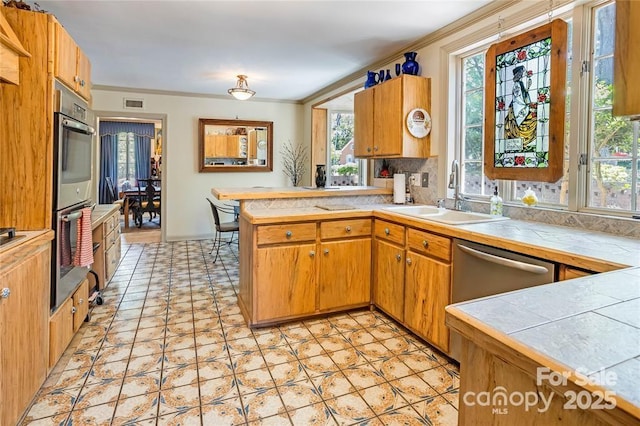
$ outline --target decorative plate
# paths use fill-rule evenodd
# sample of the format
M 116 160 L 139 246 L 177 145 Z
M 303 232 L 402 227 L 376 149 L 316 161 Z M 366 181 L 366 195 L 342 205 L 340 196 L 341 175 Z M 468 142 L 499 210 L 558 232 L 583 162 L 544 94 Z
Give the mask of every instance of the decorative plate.
M 430 134 L 431 126 L 431 118 L 428 112 L 421 108 L 416 108 L 411 110 L 407 116 L 407 129 L 411 135 L 417 138 L 423 138 Z

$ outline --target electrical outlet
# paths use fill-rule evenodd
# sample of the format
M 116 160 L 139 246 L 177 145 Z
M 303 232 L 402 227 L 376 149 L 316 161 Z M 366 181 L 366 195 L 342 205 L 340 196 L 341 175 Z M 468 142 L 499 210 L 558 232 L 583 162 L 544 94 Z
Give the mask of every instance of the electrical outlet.
M 410 181 L 413 186 L 421 186 L 420 173 L 412 173 L 411 175 L 411 179 Z
M 429 185 L 429 173 L 425 173 L 427 172 L 423 173 L 422 172 L 421 186 L 425 188 L 427 188 Z

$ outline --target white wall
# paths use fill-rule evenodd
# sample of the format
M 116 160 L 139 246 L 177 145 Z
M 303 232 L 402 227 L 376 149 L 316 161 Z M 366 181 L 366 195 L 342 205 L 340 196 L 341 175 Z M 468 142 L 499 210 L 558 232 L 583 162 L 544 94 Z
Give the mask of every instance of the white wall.
M 293 143 L 303 143 L 303 107 L 293 103 L 227 100 L 227 99 L 99 90 L 92 90 L 93 109 L 101 112 L 113 112 L 115 117 L 120 112 L 132 113 L 122 108 L 124 97 L 145 99 L 145 114 L 165 114 L 167 118 L 163 132 L 163 155 L 162 162 L 163 208 L 162 223 L 163 233 L 167 241 L 210 238 L 212 234 L 213 221 L 206 197 L 212 197 L 211 189 L 217 187 L 290 186 L 289 181 L 282 171 L 280 152 L 281 146 L 289 140 Z M 273 172 L 222 173 L 198 173 L 198 118 L 237 118 L 243 120 L 272 121 L 274 138 Z

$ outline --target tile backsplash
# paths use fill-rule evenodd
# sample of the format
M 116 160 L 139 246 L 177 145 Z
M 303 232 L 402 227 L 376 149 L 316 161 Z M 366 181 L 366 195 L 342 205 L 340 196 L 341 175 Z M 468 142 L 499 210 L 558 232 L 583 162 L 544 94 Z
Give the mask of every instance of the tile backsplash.
M 640 238 L 640 220 L 558 210 L 542 208 L 530 208 L 504 203 L 504 215 L 514 219 L 540 222 L 557 225 L 587 229 L 591 231 L 598 231 L 633 238 Z M 411 193 L 416 204 L 435 205 L 437 200 L 438 174 L 438 157 L 424 159 L 387 159 L 392 173 L 429 173 L 429 186 L 426 188 L 411 186 Z M 477 201 L 468 201 L 467 204 L 471 211 L 489 213 L 489 202 Z M 379 176 L 382 160 L 376 160 L 374 166 L 375 176 Z M 449 208 L 453 207 L 453 200 L 448 199 L 445 205 Z

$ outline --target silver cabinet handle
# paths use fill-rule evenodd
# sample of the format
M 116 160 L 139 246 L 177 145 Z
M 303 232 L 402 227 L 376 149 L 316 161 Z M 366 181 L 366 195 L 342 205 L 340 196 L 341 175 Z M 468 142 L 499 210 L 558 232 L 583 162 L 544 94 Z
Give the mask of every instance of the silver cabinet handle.
M 429 242 L 427 240 L 423 240 L 422 243 L 423 247 L 426 248 L 429 246 Z
M 345 230 L 346 230 L 347 233 L 351 232 L 352 229 L 351 226 L 346 226 Z
M 367 152 L 371 152 L 372 151 L 371 147 L 368 147 L 367 150 Z
M 412 260 L 409 258 L 407 258 L 406 261 L 407 264 L 410 265 L 412 264 Z
M 402 257 L 400 254 L 397 254 L 396 256 L 396 260 L 399 261 L 401 261 Z
M 310 251 L 309 253 L 310 257 L 314 257 L 315 255 L 315 251 Z
M 4 288 L 1 290 L 0 297 L 3 298 L 7 298 L 9 297 L 11 292 L 9 288 Z
M 459 249 L 477 258 L 490 262 L 504 266 L 517 269 L 536 274 L 544 274 L 548 272 L 548 269 L 542 266 L 527 263 L 505 258 L 480 251 L 460 244 L 457 245 Z
M 71 313 L 74 314 L 77 312 L 77 309 L 74 305 L 71 310 Z
M 84 301 L 83 300 L 81 297 L 78 301 L 78 304 L 81 305 L 82 305 Z
M 329 249 L 324 249 L 324 254 L 327 255 L 329 254 Z
M 378 149 L 378 146 L 374 146 L 374 151 L 378 151 L 379 147 Z
M 390 232 L 389 228 L 385 228 L 384 231 L 387 236 L 388 234 L 389 236 Z
M 292 234 L 292 233 L 291 231 L 287 231 L 286 234 L 286 238 L 291 238 Z

